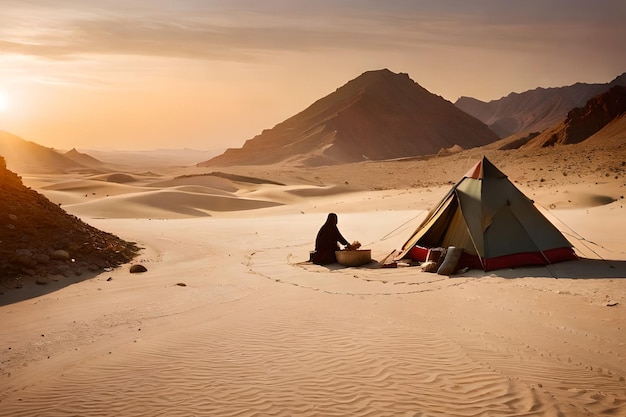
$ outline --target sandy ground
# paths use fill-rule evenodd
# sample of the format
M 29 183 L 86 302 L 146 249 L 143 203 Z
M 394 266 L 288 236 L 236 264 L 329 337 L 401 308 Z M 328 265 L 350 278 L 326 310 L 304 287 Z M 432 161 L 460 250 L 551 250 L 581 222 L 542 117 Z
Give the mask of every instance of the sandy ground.
M 377 268 L 375 263 L 361 268 L 321 267 L 306 262 L 316 233 L 330 211 L 338 212 L 340 229 L 348 240 L 359 240 L 378 261 L 405 242 L 428 210 L 473 163 L 462 159 L 441 167 L 438 176 L 414 176 L 414 183 L 397 179 L 412 162 L 367 165 L 371 179 L 351 168 L 340 175 L 330 169 L 254 171 L 255 176 L 286 184 L 257 184 L 210 176 L 181 177 L 131 173 L 136 180 L 122 185 L 98 178 L 32 177 L 24 180 L 92 225 L 139 244 L 144 249 L 137 261 L 149 269 L 143 274 L 129 274 L 129 265 L 80 281 L 27 286 L 0 294 L 0 415 L 7 416 L 481 416 L 626 416 L 626 223 L 623 179 L 605 176 L 573 180 L 561 174 L 507 164 L 517 185 L 535 200 L 585 259 L 548 266 L 500 270 L 488 272 L 473 270 L 450 277 L 422 272 L 419 267 Z M 237 174 L 252 174 L 253 169 L 240 169 Z

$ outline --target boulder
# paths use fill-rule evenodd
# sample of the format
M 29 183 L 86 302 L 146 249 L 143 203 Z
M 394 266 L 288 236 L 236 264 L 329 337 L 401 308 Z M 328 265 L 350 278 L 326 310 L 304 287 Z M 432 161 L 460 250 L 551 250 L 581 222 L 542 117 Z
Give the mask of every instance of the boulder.
M 54 250 L 51 254 L 51 258 L 55 260 L 58 260 L 65 261 L 70 259 L 70 256 L 68 252 L 64 250 Z
M 147 271 L 147 268 L 144 266 L 140 264 L 135 264 L 130 267 L 130 273 L 142 273 Z

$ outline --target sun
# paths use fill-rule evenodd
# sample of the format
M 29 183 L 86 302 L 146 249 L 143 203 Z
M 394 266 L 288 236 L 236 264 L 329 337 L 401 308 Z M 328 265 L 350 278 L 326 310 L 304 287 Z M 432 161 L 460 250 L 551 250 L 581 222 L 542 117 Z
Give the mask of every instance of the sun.
M 10 98 L 8 94 L 4 91 L 0 90 L 0 112 L 5 112 L 9 110 L 10 104 Z

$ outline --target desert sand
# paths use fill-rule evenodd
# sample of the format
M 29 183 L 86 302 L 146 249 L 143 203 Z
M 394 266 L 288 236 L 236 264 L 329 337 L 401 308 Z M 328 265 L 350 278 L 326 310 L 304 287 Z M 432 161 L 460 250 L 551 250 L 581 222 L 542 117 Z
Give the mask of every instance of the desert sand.
M 489 271 L 472 270 L 448 277 L 421 271 L 420 267 L 380 268 L 376 262 L 359 268 L 317 266 L 306 262 L 316 233 L 330 211 L 338 213 L 340 230 L 348 240 L 358 240 L 379 261 L 403 244 L 427 213 L 480 156 L 467 151 L 456 156 L 317 168 L 277 167 L 246 167 L 227 171 L 249 179 L 210 175 L 207 168 L 126 172 L 123 184 L 95 176 L 25 176 L 23 181 L 87 222 L 144 248 L 136 261 L 149 271 L 130 275 L 128 265 L 92 277 L 70 280 L 53 276 L 49 285 L 25 285 L 20 290 L 5 289 L 0 297 L 0 415 L 13 416 L 513 416 L 622 416 L 626 414 L 626 229 L 622 155 L 591 153 L 581 156 L 581 147 L 560 154 L 492 152 L 489 156 L 571 241 L 582 260 L 546 266 Z

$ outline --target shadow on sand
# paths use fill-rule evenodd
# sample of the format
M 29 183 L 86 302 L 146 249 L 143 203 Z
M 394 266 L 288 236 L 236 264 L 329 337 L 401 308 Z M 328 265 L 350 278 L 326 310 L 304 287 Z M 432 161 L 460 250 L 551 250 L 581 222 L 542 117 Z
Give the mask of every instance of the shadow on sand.
M 626 261 L 622 260 L 610 260 L 579 258 L 581 259 L 542 266 L 533 266 L 494 270 L 485 272 L 481 270 L 470 270 L 464 273 L 452 275 L 451 278 L 462 277 L 467 277 L 498 276 L 504 278 L 522 278 L 526 277 L 568 279 L 603 279 L 626 278 Z M 385 272 L 397 270 L 394 268 L 381 268 L 381 266 L 376 260 L 372 260 L 372 262 L 358 267 L 349 267 L 341 265 L 337 263 L 326 265 L 318 265 L 331 271 L 343 270 L 348 268 L 367 269 L 380 269 Z
M 543 266 L 529 267 L 510 269 L 503 269 L 487 272 L 487 274 L 500 276 L 504 278 L 543 277 L 550 277 L 560 279 L 603 279 L 626 278 L 626 261 L 620 260 L 607 260 L 582 258 L 577 260 L 564 262 Z
M 46 295 L 54 292 L 74 284 L 92 279 L 101 274 L 106 273 L 102 271 L 96 272 L 84 273 L 79 276 L 72 276 L 68 277 L 56 276 L 54 278 L 38 279 L 31 277 L 20 279 L 15 279 L 8 282 L 3 282 L 0 286 L 0 306 L 3 306 Z

